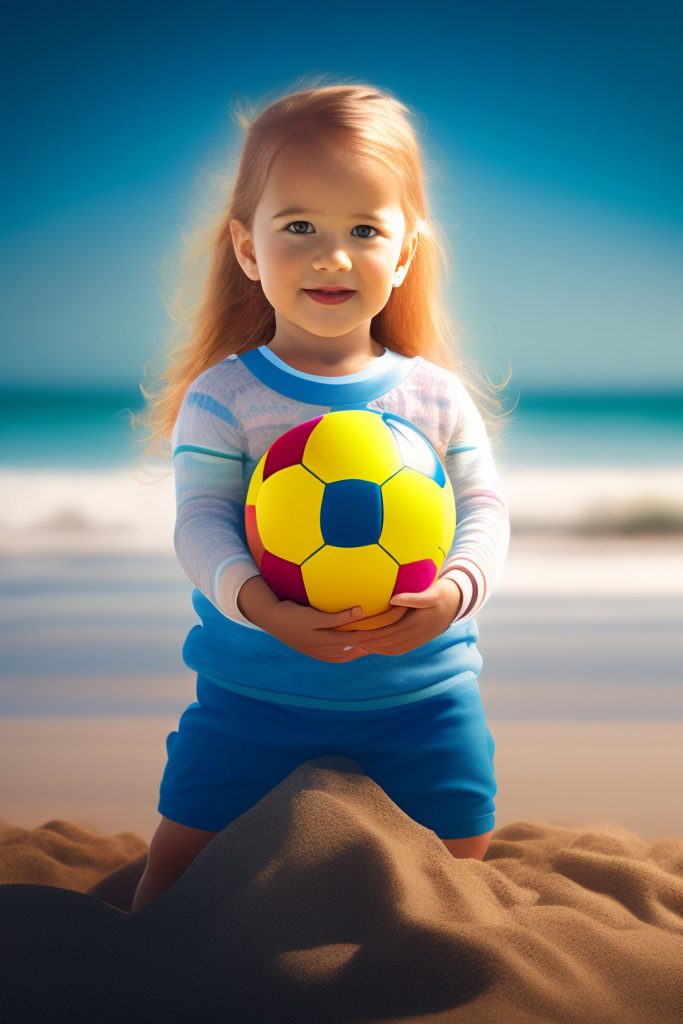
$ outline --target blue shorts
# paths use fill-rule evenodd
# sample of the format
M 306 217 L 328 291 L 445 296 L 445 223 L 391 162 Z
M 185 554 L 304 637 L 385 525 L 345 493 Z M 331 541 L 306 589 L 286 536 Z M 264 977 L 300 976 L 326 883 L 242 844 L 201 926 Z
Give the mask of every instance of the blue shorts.
M 278 704 L 235 693 L 197 675 L 196 700 L 181 714 L 177 731 L 171 731 L 166 740 L 168 759 L 161 781 L 158 813 L 182 825 L 217 832 L 248 810 L 303 762 L 334 753 L 354 760 L 404 812 L 442 839 L 464 838 L 492 831 L 495 819 L 494 739 L 486 724 L 477 677 L 460 682 L 437 695 L 394 708 L 363 711 L 331 711 Z

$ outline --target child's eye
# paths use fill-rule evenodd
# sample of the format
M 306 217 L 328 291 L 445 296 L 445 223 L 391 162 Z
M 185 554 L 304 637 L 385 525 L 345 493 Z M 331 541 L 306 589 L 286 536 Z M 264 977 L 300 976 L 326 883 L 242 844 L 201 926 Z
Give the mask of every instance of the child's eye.
M 357 225 L 354 227 L 368 228 L 372 231 L 373 231 L 377 234 L 379 234 L 378 230 L 372 226 L 371 225 L 361 224 L 362 225 Z M 359 236 L 362 237 L 366 237 L 364 238 L 372 237 L 374 236 Z
M 298 220 L 300 221 L 289 222 L 291 223 L 286 226 L 285 230 L 288 230 L 292 225 L 303 224 L 311 224 L 307 221 Z M 365 224 L 361 225 L 355 225 L 354 227 L 368 228 L 373 231 L 379 234 L 378 230 L 370 225 Z M 301 232 L 298 231 L 290 232 L 290 233 L 299 234 L 305 234 L 310 232 L 303 231 Z M 370 238 L 375 236 L 362 235 L 358 237 L 366 238 Z
M 290 230 L 288 229 L 294 225 L 308 224 L 311 222 L 303 221 L 296 221 L 286 225 L 285 230 Z M 304 232 L 295 231 L 291 233 L 299 234 L 308 233 Z

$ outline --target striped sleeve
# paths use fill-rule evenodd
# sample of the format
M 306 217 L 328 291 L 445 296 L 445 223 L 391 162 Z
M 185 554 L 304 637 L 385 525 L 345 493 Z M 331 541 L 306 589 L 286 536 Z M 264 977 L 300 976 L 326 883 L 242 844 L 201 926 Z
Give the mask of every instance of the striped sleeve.
M 508 507 L 494 462 L 484 422 L 473 400 L 460 380 L 456 378 L 456 398 L 459 416 L 445 455 L 445 466 L 454 491 L 456 506 L 456 528 L 453 542 L 441 569 L 440 577 L 452 580 L 462 592 L 462 601 L 454 622 L 473 618 L 490 598 L 507 556 L 510 538 L 510 527 Z
M 230 409 L 213 395 L 204 383 L 207 375 L 200 375 L 189 388 L 183 400 L 172 434 L 172 443 L 176 498 L 176 519 L 174 533 L 174 547 L 179 561 L 187 576 L 226 617 L 254 629 L 260 628 L 242 615 L 237 605 L 237 596 L 244 581 L 260 573 L 248 548 L 244 527 L 244 507 L 246 492 L 244 477 L 244 444 L 241 429 Z

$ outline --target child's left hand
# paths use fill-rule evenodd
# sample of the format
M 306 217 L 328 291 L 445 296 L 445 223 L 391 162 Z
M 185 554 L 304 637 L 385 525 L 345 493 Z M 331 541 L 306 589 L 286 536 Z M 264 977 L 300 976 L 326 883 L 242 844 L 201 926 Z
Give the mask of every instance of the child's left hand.
M 417 593 L 402 593 L 391 598 L 390 604 L 408 606 L 408 611 L 395 623 L 372 630 L 363 631 L 363 637 L 354 646 L 354 651 L 387 655 L 400 655 L 418 647 L 443 633 L 452 622 L 460 607 L 462 600 L 461 590 L 454 581 L 442 578 L 436 580 L 427 590 Z

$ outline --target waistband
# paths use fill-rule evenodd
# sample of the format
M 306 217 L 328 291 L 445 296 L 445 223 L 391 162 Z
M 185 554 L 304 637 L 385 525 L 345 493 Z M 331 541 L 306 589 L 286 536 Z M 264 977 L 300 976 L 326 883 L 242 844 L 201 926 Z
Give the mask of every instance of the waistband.
M 455 685 L 478 679 L 478 675 L 471 671 L 465 671 L 421 689 L 378 698 L 356 699 L 343 701 L 337 700 L 327 700 L 253 687 L 226 681 L 203 670 L 195 669 L 199 675 L 220 687 L 250 698 L 275 703 L 304 708 L 311 708 L 332 711 L 367 711 L 398 707 L 433 697 Z

